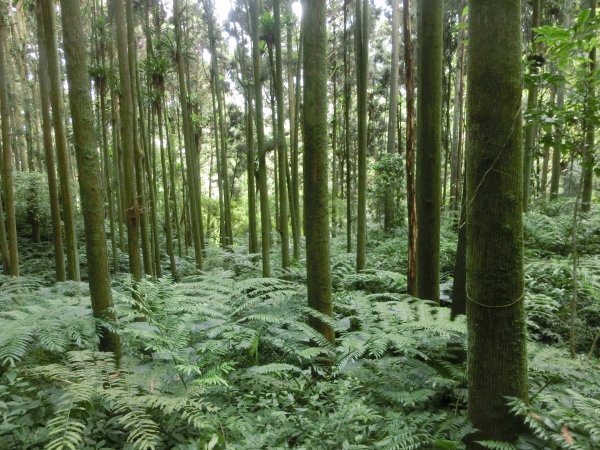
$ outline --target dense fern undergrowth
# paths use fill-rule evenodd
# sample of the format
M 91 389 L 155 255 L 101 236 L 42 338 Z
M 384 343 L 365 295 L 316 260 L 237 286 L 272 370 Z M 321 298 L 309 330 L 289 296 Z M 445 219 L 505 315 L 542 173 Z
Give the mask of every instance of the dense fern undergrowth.
M 303 266 L 272 278 L 259 278 L 259 268 L 240 246 L 231 251 L 209 250 L 204 272 L 195 272 L 186 258 L 179 260 L 182 279 L 144 280 L 136 286 L 126 274 L 113 276 L 116 323 L 105 324 L 122 336 L 123 358 L 118 366 L 112 354 L 97 352 L 99 324 L 92 319 L 87 283 L 52 283 L 52 256 L 46 244 L 22 243 L 26 251 L 22 278 L 0 278 L 0 449 L 285 449 L 462 449 L 462 439 L 473 430 L 466 418 L 465 354 L 467 349 L 465 318 L 450 319 L 450 310 L 405 295 L 406 238 L 401 229 L 389 237 L 375 232 L 369 238 L 370 270 L 355 275 L 352 256 L 342 250 L 343 241 L 334 239 L 333 266 L 335 318 L 316 316 L 334 326 L 338 340 L 335 349 L 307 324 L 306 317 L 317 313 L 307 308 Z M 568 205 L 539 207 L 525 217 L 526 251 L 526 303 L 529 331 L 530 403 L 507 398 L 515 414 L 522 416 L 528 429 L 514 445 L 486 442 L 489 449 L 600 449 L 600 366 L 594 342 L 600 328 L 600 216 L 596 211 L 578 221 L 577 280 L 573 280 L 573 224 Z M 456 237 L 448 219 L 442 237 L 443 288 L 451 286 Z M 570 316 L 573 287 L 577 287 L 577 317 Z M 573 338 L 578 357 L 569 357 L 569 341 Z

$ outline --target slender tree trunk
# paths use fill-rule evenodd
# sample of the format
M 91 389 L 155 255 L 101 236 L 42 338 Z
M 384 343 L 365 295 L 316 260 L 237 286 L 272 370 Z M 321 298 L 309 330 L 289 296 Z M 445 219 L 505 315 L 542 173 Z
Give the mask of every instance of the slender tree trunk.
M 259 186 L 261 218 L 262 273 L 264 277 L 270 277 L 270 214 L 267 179 L 266 154 L 264 139 L 264 129 L 263 108 L 262 85 L 260 63 L 259 32 L 259 0 L 249 0 L 250 4 L 252 44 L 255 98 L 255 109 L 257 144 L 257 150 L 259 162 Z
M 19 276 L 19 264 L 17 242 L 17 236 L 13 180 L 12 149 L 10 131 L 10 114 L 6 65 L 7 43 L 6 29 L 4 25 L 0 23 L 0 107 L 1 127 L 3 158 L 3 165 L 2 182 L 4 190 L 4 200 L 6 211 L 6 222 L 8 245 L 8 266 L 5 266 L 5 271 L 12 276 Z
M 48 72 L 46 54 L 44 43 L 44 32 L 41 11 L 41 4 L 38 2 L 36 9 L 38 48 L 38 54 L 40 95 L 42 122 L 43 140 L 48 180 L 51 216 L 53 231 L 54 257 L 56 276 L 57 281 L 66 281 L 66 276 L 60 210 L 54 153 L 52 141 L 52 136 L 49 97 L 49 87 Z
M 326 0 L 305 0 L 303 15 L 304 31 L 303 38 L 305 51 L 303 60 L 304 76 L 304 112 L 303 116 L 304 158 L 304 200 L 307 264 L 308 305 L 324 314 L 333 316 L 333 309 L 331 295 L 332 286 L 331 282 L 328 196 L 327 151 L 328 147 L 327 118 L 327 51 L 326 28 Z M 335 331 L 328 325 L 317 319 L 311 318 L 310 322 L 312 326 L 323 334 L 328 341 L 335 343 Z
M 247 167 L 248 189 L 248 197 L 249 237 L 249 252 L 253 254 L 259 252 L 258 241 L 257 227 L 256 206 L 255 166 L 254 143 L 254 138 L 253 123 L 254 119 L 253 114 L 252 97 L 249 89 L 247 89 L 246 96 L 246 132 L 247 154 Z
M 61 201 L 63 209 L 64 233 L 64 242 L 67 258 L 67 278 L 73 280 L 80 280 L 78 250 L 74 216 L 73 195 L 71 185 L 71 164 L 65 129 L 64 114 L 60 68 L 56 39 L 55 13 L 53 3 L 41 0 L 37 0 L 41 3 L 42 16 L 44 24 L 44 33 L 48 66 L 48 72 L 50 80 L 50 99 L 52 107 L 52 116 L 54 131 L 61 192 Z
M 467 310 L 469 341 L 468 374 L 468 417 L 478 430 L 468 445 L 468 449 L 480 449 L 473 441 L 483 439 L 513 441 L 522 430 L 522 419 L 510 413 L 506 397 L 515 397 L 527 401 L 527 365 L 523 286 L 522 176 L 523 172 L 521 105 L 522 85 L 520 0 L 493 2 L 486 0 L 470 0 L 469 22 L 467 116 L 468 130 L 467 147 L 469 154 L 467 166 Z
M 179 221 L 179 214 L 177 196 L 177 190 L 175 180 L 175 155 L 173 154 L 170 136 L 169 125 L 169 119 L 167 115 L 167 108 L 164 96 L 162 100 L 163 104 L 162 107 L 164 114 L 165 137 L 166 139 L 167 154 L 169 162 L 169 175 L 173 205 L 173 221 L 175 225 L 175 231 L 177 242 L 178 252 L 178 256 L 182 258 L 182 238 Z M 185 181 L 183 180 L 183 190 L 185 187 Z
M 461 205 L 461 209 L 458 228 L 458 238 L 454 271 L 454 276 L 452 292 L 451 314 L 453 318 L 461 314 L 466 314 L 466 304 L 467 300 L 466 295 L 466 231 L 466 190 L 463 186 Z
M 283 62 L 281 30 L 280 0 L 273 0 L 274 28 L 275 60 L 275 78 L 274 78 L 277 113 L 277 144 L 279 189 L 279 225 L 281 241 L 282 269 L 288 268 L 290 263 L 289 252 L 288 199 L 288 194 L 286 178 L 286 168 L 288 159 L 287 152 L 287 144 L 285 138 L 285 127 L 283 85 Z
M 538 129 L 538 125 L 530 120 L 525 127 L 523 166 L 524 173 L 523 178 L 523 210 L 527 213 L 531 195 L 531 177 L 534 151 Z M 533 28 L 540 27 L 541 7 L 541 0 L 533 0 L 532 4 L 533 6 L 532 24 L 532 47 L 534 55 L 530 63 L 530 71 L 532 76 L 535 76 L 539 70 L 538 63 L 536 57 L 539 50 L 539 45 L 534 42 L 536 34 Z M 538 106 L 538 88 L 536 82 L 533 80 L 528 88 L 527 107 L 527 113 L 532 114 Z
M 418 62 L 418 86 L 417 151 L 416 179 L 418 227 L 417 238 L 417 297 L 439 302 L 439 268 L 441 188 L 440 183 L 441 167 L 442 87 L 443 14 L 444 0 L 430 0 L 425 2 L 419 2 L 420 10 L 418 32 L 419 45 Z
M 403 27 L 406 82 L 406 153 L 405 157 L 406 171 L 407 206 L 408 228 L 407 283 L 407 294 L 415 296 L 417 293 L 417 221 L 415 175 L 415 146 L 416 142 L 415 123 L 415 76 L 411 27 L 410 0 L 403 0 Z
M 140 234 L 140 209 L 136 187 L 136 180 L 134 155 L 135 149 L 133 121 L 133 111 L 134 107 L 132 95 L 130 66 L 128 57 L 127 30 L 125 14 L 125 0 L 115 0 L 113 4 L 115 13 L 117 46 L 121 97 L 120 102 L 121 135 L 123 162 L 123 174 L 126 214 L 126 219 L 128 234 L 128 247 L 130 271 L 136 281 L 142 279 L 142 265 L 139 242 Z
M 387 151 L 388 155 L 392 155 L 396 153 L 396 142 L 398 115 L 398 76 L 399 54 L 399 0 L 392 0 L 392 44 L 391 67 L 389 108 L 387 134 Z M 390 232 L 395 222 L 395 200 L 394 191 L 390 189 L 385 193 L 384 216 L 384 229 Z
M 344 115 L 344 153 L 346 169 L 346 177 L 345 181 L 346 185 L 346 250 L 348 254 L 352 251 L 352 160 L 351 156 L 350 117 L 350 100 L 351 92 L 349 59 L 350 49 L 348 25 L 348 11 L 351 0 L 345 0 L 344 4 L 344 94 L 343 117 Z
M 451 151 L 450 188 L 450 208 L 455 211 L 458 210 L 459 204 L 461 182 L 460 177 L 462 169 L 461 152 L 463 129 L 464 73 L 465 69 L 465 31 L 464 24 L 466 16 L 462 14 L 466 5 L 466 0 L 461 0 L 459 10 L 459 28 L 457 40 L 457 66 L 454 89 L 453 121 Z
M 358 68 L 357 73 L 357 109 L 358 131 L 358 196 L 357 219 L 357 240 L 356 271 L 359 272 L 365 269 L 366 263 L 366 194 L 367 172 L 367 91 L 368 87 L 369 29 L 369 5 L 368 0 L 356 0 L 356 8 L 355 41 Z
M 107 245 L 104 224 L 104 209 L 101 185 L 101 171 L 96 149 L 92 103 L 89 91 L 89 80 L 87 70 L 86 40 L 83 34 L 83 25 L 80 10 L 80 2 L 76 0 L 61 0 L 63 30 L 65 55 L 69 88 L 69 97 L 73 124 L 74 140 L 79 176 L 79 181 L 86 240 L 86 248 L 88 259 L 88 273 L 93 313 L 94 317 L 115 320 L 114 313 L 108 311 L 112 304 Z M 113 352 L 118 359 L 120 355 L 120 340 L 117 334 L 105 328 L 100 333 L 100 350 Z
M 174 0 L 173 5 L 175 28 L 175 35 L 177 50 L 177 64 L 179 87 L 179 97 L 183 119 L 186 164 L 188 183 L 188 193 L 190 204 L 189 210 L 191 218 L 192 239 L 194 247 L 196 267 L 200 269 L 202 266 L 202 242 L 200 233 L 198 207 L 200 199 L 200 194 L 197 183 L 194 183 L 194 169 L 193 146 L 188 101 L 187 87 L 185 79 L 183 52 L 182 50 L 181 21 L 182 9 L 179 4 L 179 0 Z
M 584 126 L 585 142 L 582 154 L 583 176 L 583 183 L 581 205 L 582 212 L 589 212 L 592 200 L 595 156 L 594 146 L 595 138 L 595 125 L 592 116 L 592 112 L 588 111 L 586 115 Z M 595 103 L 595 87 L 593 82 L 587 81 L 587 100 L 586 109 L 592 109 Z M 589 61 L 588 70 L 590 81 L 596 70 L 596 47 L 589 52 Z M 585 6 L 590 10 L 590 17 L 595 17 L 596 13 L 596 0 L 586 0 Z

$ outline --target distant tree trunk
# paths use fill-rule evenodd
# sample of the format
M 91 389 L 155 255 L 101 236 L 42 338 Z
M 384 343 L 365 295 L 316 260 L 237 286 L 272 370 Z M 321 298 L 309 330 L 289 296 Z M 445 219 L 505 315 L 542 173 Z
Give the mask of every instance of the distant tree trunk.
M 406 170 L 408 233 L 407 278 L 407 294 L 415 296 L 417 288 L 417 220 L 415 174 L 415 146 L 416 142 L 415 125 L 415 78 L 410 7 L 410 0 L 403 0 L 403 28 L 406 82 L 406 153 L 405 158 Z
M 331 233 L 332 237 L 336 237 L 338 224 L 337 213 L 338 183 L 337 147 L 338 135 L 338 82 L 337 51 L 334 49 L 332 58 L 335 60 L 334 65 L 332 76 L 331 75 L 333 86 L 333 114 L 331 126 L 332 130 L 331 135 L 331 146 L 332 150 L 331 167 L 332 167 L 331 176 L 332 189 L 331 192 Z
M 515 397 L 528 401 L 526 341 L 523 289 L 523 262 L 522 197 L 523 157 L 521 148 L 522 130 L 520 113 L 522 89 L 520 0 L 493 2 L 486 0 L 470 0 L 469 22 L 467 116 L 468 131 L 467 146 L 469 154 L 467 168 L 467 279 L 466 285 L 469 351 L 468 362 L 468 417 L 478 430 L 468 445 L 469 450 L 482 448 L 472 441 L 483 439 L 512 442 L 522 430 L 522 419 L 509 412 L 506 397 Z
M 256 206 L 255 166 L 254 145 L 254 138 L 253 123 L 254 119 L 253 112 L 252 99 L 250 89 L 248 89 L 246 103 L 246 132 L 247 154 L 247 167 L 248 189 L 249 239 L 249 253 L 255 253 L 259 252 L 258 245 Z
M 561 148 L 563 140 L 564 127 L 562 123 L 557 123 L 554 130 L 555 135 L 554 140 L 554 144 L 552 154 L 552 168 L 550 186 L 550 200 L 554 200 L 558 199 L 558 195 L 560 183 L 561 169 Z M 571 0 L 565 0 L 564 8 L 563 9 L 562 24 L 563 28 L 569 28 L 570 26 Z M 561 82 L 557 89 L 557 95 L 556 106 L 559 111 L 563 109 L 565 96 L 565 83 Z
M 64 242 L 67 258 L 67 278 L 73 280 L 80 280 L 78 249 L 74 215 L 73 196 L 71 184 L 71 160 L 66 135 L 64 117 L 64 109 L 62 95 L 62 85 L 60 71 L 60 65 L 57 47 L 54 3 L 38 0 L 41 4 L 48 69 L 48 73 L 50 81 L 50 100 L 52 107 L 52 114 L 61 192 L 61 201 L 63 210 L 64 232 Z
M 350 125 L 350 99 L 351 93 L 349 57 L 350 53 L 350 43 L 348 27 L 348 12 L 350 0 L 344 0 L 344 94 L 343 114 L 344 120 L 344 154 L 346 170 L 346 177 L 345 181 L 346 185 L 346 250 L 349 254 L 352 250 L 352 183 L 352 167 L 351 148 Z
M 125 0 L 115 0 L 113 4 L 115 13 L 117 46 L 121 97 L 120 98 L 121 139 L 122 145 L 124 184 L 127 229 L 128 233 L 128 247 L 130 271 L 136 281 L 142 279 L 142 265 L 139 242 L 140 234 L 140 213 L 137 193 L 134 155 L 135 149 L 133 119 L 132 83 L 128 56 L 127 31 L 125 13 Z
M 595 88 L 593 82 L 587 81 L 587 100 L 585 108 L 588 110 L 585 117 L 584 122 L 585 143 L 583 149 L 582 161 L 583 165 L 583 180 L 581 206 L 582 213 L 589 212 L 592 200 L 595 156 L 594 146 L 595 136 L 595 124 L 593 120 L 593 114 L 591 110 L 595 103 Z M 589 79 L 591 80 L 596 70 L 596 47 L 589 52 L 589 63 L 588 67 Z M 590 11 L 590 17 L 595 17 L 596 13 L 596 0 L 586 0 L 585 5 Z
M 96 150 L 92 103 L 89 91 L 89 80 L 87 70 L 86 39 L 83 34 L 83 25 L 80 10 L 80 2 L 76 0 L 61 0 L 61 6 L 65 55 L 69 88 L 69 97 L 73 124 L 74 144 L 76 153 L 83 215 L 85 229 L 89 284 L 94 317 L 115 320 L 114 313 L 108 311 L 112 304 L 107 245 L 104 224 L 104 207 L 102 195 L 102 174 Z M 120 340 L 117 334 L 104 328 L 100 334 L 100 350 L 113 352 L 118 359 L 120 355 Z
M 284 100 L 283 91 L 283 62 L 281 30 L 280 0 L 273 0 L 274 28 L 275 60 L 275 76 L 274 80 L 276 101 L 277 105 L 277 144 L 279 188 L 279 225 L 281 241 L 282 269 L 288 268 L 290 263 L 289 254 L 288 207 L 288 195 L 286 178 L 287 154 L 287 147 L 285 136 Z
M 38 48 L 38 65 L 39 63 L 38 73 L 40 88 L 39 90 L 40 94 L 42 122 L 43 140 L 47 173 L 51 215 L 53 234 L 54 256 L 56 277 L 57 281 L 65 281 L 66 279 L 60 210 L 54 153 L 52 141 L 52 135 L 49 99 L 49 87 L 48 70 L 44 40 L 45 42 L 40 0 L 38 1 L 36 9 Z
M 177 67 L 179 86 L 179 99 L 181 106 L 181 111 L 183 118 L 183 131 L 185 147 L 185 153 L 189 203 L 189 211 L 191 219 L 191 231 L 195 254 L 195 262 L 198 269 L 202 268 L 202 241 L 200 233 L 199 211 L 200 193 L 197 185 L 194 181 L 194 163 L 192 135 L 189 112 L 187 87 L 185 79 L 184 60 L 182 47 L 181 24 L 182 9 L 178 0 L 174 0 L 173 5 L 175 29 Z
M 333 316 L 333 309 L 331 295 L 332 286 L 331 281 L 328 199 L 327 151 L 328 147 L 327 120 L 327 56 L 326 23 L 326 0 L 305 0 L 303 16 L 304 31 L 303 35 L 304 49 L 303 67 L 304 71 L 304 104 L 303 125 L 304 149 L 304 203 L 307 264 L 308 305 L 324 314 Z M 335 331 L 328 325 L 317 319 L 312 318 L 310 322 L 312 326 L 323 334 L 328 341 L 335 343 Z
M 531 195 L 531 176 L 534 151 L 538 129 L 537 124 L 530 120 L 527 124 L 525 128 L 523 166 L 524 173 L 523 178 L 523 210 L 527 213 Z M 536 57 L 539 50 L 539 45 L 534 42 L 536 33 L 533 29 L 540 26 L 541 8 L 541 0 L 532 0 L 533 10 L 532 21 L 531 25 L 532 29 L 532 43 L 533 58 L 530 63 L 530 72 L 534 77 L 538 72 L 538 65 Z M 527 113 L 532 114 L 538 106 L 538 88 L 535 80 L 533 80 L 528 88 L 527 107 Z
M 457 66 L 454 90 L 453 121 L 451 151 L 450 198 L 450 206 L 452 210 L 456 211 L 459 207 L 460 190 L 461 182 L 460 178 L 462 169 L 462 157 L 463 118 L 464 90 L 465 50 L 465 33 L 464 24 L 466 16 L 462 14 L 466 5 L 466 0 L 461 0 L 459 10 L 459 28 L 457 40 Z
M 356 271 L 359 272 L 365 269 L 366 263 L 366 215 L 367 153 L 367 91 L 368 87 L 369 31 L 369 5 L 368 0 L 356 0 L 355 35 L 355 40 L 357 64 L 357 109 L 358 131 L 358 196 L 357 219 L 357 240 Z
M 259 163 L 259 187 L 261 218 L 262 275 L 269 278 L 270 274 L 270 214 L 267 179 L 266 154 L 264 139 L 264 127 L 263 108 L 262 85 L 260 64 L 259 31 L 259 0 L 250 0 L 251 29 L 255 98 L 255 111 L 257 142 L 257 151 Z
M 541 173 L 540 178 L 540 193 L 543 200 L 546 200 L 547 196 L 548 173 L 549 169 L 550 159 L 550 149 L 551 145 L 549 141 L 545 139 L 544 144 L 543 161 Z M 557 90 L 556 87 L 552 87 L 550 91 L 550 97 L 548 101 L 549 105 L 555 107 Z
M 418 224 L 417 241 L 417 297 L 439 302 L 439 264 L 441 189 L 440 183 L 441 167 L 442 83 L 443 17 L 444 0 L 430 0 L 425 2 L 419 2 L 420 9 L 418 29 L 419 48 L 418 57 L 418 74 L 417 163 L 416 167 L 417 173 L 416 183 Z
M 398 43 L 399 39 L 399 0 L 392 0 L 392 45 L 391 66 L 390 91 L 387 136 L 387 151 L 388 155 L 392 155 L 396 153 L 396 142 L 398 115 L 398 81 L 399 47 Z M 385 193 L 384 216 L 384 229 L 390 232 L 395 222 L 395 200 L 394 191 L 390 189 Z
M 12 276 L 19 276 L 19 264 L 17 242 L 17 236 L 13 180 L 12 149 L 10 131 L 10 114 L 6 65 L 7 43 L 6 30 L 4 24 L 0 24 L 0 108 L 3 162 L 2 182 L 4 190 L 4 200 L 6 211 L 6 222 L 8 245 L 8 259 L 5 255 L 5 262 L 9 263 L 5 267 L 5 271 Z

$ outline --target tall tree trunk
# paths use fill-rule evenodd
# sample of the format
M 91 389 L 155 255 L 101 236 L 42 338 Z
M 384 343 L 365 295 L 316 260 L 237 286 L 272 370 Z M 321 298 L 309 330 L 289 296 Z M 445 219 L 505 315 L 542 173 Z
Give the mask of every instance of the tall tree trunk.
M 392 0 L 392 45 L 391 66 L 390 89 L 387 135 L 387 154 L 392 155 L 396 153 L 397 122 L 398 122 L 398 76 L 399 54 L 399 0 Z M 395 222 L 395 200 L 394 191 L 390 189 L 385 193 L 384 216 L 384 229 L 390 232 Z
M 358 131 L 358 196 L 357 219 L 357 238 L 356 271 L 359 272 L 365 269 L 366 263 L 366 194 L 367 172 L 367 90 L 368 86 L 369 32 L 369 5 L 368 0 L 356 0 L 355 35 L 355 41 L 358 68 L 357 73 L 357 109 Z
M 58 165 L 61 193 L 61 201 L 63 209 L 64 233 L 64 242 L 67 258 L 67 278 L 73 280 L 80 279 L 76 232 L 74 215 L 73 196 L 71 184 L 71 160 L 66 135 L 64 117 L 64 109 L 62 95 L 62 87 L 59 58 L 57 48 L 54 3 L 38 0 L 41 5 L 48 68 L 48 73 L 50 80 L 50 97 Z
M 418 3 L 420 9 L 418 31 L 419 48 L 418 57 L 418 95 L 416 188 L 417 202 L 417 296 L 423 299 L 439 301 L 439 268 L 441 188 L 440 184 L 441 168 L 442 88 L 443 14 L 444 0 L 430 0 Z
M 327 51 L 326 28 L 326 0 L 305 0 L 303 15 L 304 31 L 303 35 L 304 47 L 303 67 L 304 71 L 304 110 L 303 119 L 304 155 L 304 199 L 307 269 L 308 304 L 325 315 L 333 316 L 333 309 L 331 295 L 332 286 L 331 281 L 328 199 L 327 151 L 328 147 L 327 118 Z M 310 324 L 323 334 L 328 341 L 335 343 L 335 334 L 332 327 L 317 319 L 311 317 Z
M 123 174 L 126 214 L 126 219 L 128 234 L 128 250 L 130 271 L 136 281 L 142 279 L 142 265 L 139 242 L 140 234 L 140 210 L 137 193 L 134 155 L 135 149 L 133 121 L 134 115 L 133 111 L 134 107 L 131 86 L 131 76 L 128 56 L 127 31 L 125 13 L 125 0 L 115 0 L 113 4 L 115 16 L 119 74 L 121 95 L 120 100 L 121 137 L 123 161 Z
M 464 24 L 466 17 L 463 13 L 466 6 L 466 0 L 461 0 L 459 10 L 459 29 L 457 39 L 457 67 L 454 88 L 453 121 L 451 149 L 450 190 L 450 208 L 455 211 L 458 210 L 459 206 L 461 180 L 462 164 L 461 156 L 463 129 L 464 80 L 465 62 L 465 31 Z
M 4 202 L 6 210 L 6 222 L 8 245 L 8 260 L 5 255 L 5 261 L 9 263 L 5 268 L 5 272 L 12 276 L 19 276 L 19 266 L 17 240 L 15 205 L 13 182 L 12 147 L 10 132 L 10 114 L 8 88 L 6 65 L 7 43 L 6 29 L 4 24 L 0 24 L 0 102 L 1 134 L 3 157 L 3 165 L 2 182 L 4 190 Z
M 279 194 L 279 225 L 281 240 L 281 246 L 282 268 L 287 269 L 290 263 L 289 252 L 288 197 L 286 174 L 286 168 L 288 159 L 287 154 L 287 147 L 285 136 L 284 100 L 283 91 L 283 56 L 282 52 L 280 0 L 273 0 L 274 28 L 275 60 L 275 79 L 274 79 L 277 110 L 277 142 L 278 170 L 279 184 L 278 188 Z
M 415 296 L 417 293 L 417 220 L 415 174 L 415 146 L 416 142 L 415 125 L 415 78 L 410 7 L 410 0 L 403 0 L 403 15 L 404 61 L 406 77 L 406 150 L 405 158 L 406 172 L 406 183 L 408 230 L 407 280 L 407 294 Z
M 249 87 L 246 91 L 246 132 L 247 154 L 248 200 L 249 236 L 249 253 L 255 253 L 259 252 L 258 245 L 256 206 L 255 168 L 253 120 L 254 121 L 252 99 Z
M 92 306 L 94 317 L 115 320 L 114 314 L 108 310 L 113 306 L 112 302 L 106 235 L 104 225 L 104 207 L 102 195 L 102 184 L 100 164 L 97 157 L 92 104 L 89 88 L 89 80 L 87 70 L 86 40 L 83 34 L 83 25 L 80 10 L 80 2 L 76 0 L 61 0 L 62 18 L 65 54 L 69 92 L 69 96 L 73 126 L 74 140 L 79 176 L 79 181 L 86 240 L 86 250 L 88 258 L 88 274 Z M 113 352 L 118 359 L 120 355 L 120 336 L 104 327 L 100 335 L 100 350 Z
M 191 221 L 192 240 L 195 252 L 195 262 L 198 269 L 202 268 L 202 242 L 200 233 L 199 210 L 200 194 L 197 183 L 194 182 L 194 161 L 192 135 L 189 112 L 187 87 L 185 79 L 184 59 L 182 47 L 181 24 L 182 8 L 180 7 L 179 0 L 174 0 L 173 5 L 175 28 L 177 67 L 179 86 L 179 99 L 181 106 L 181 111 L 183 118 L 183 129 L 185 148 L 185 154 L 188 186 L 189 206 Z
M 520 0 L 493 2 L 486 0 L 470 0 L 469 22 L 467 116 L 468 131 L 467 146 L 469 154 L 467 166 L 467 311 L 469 340 L 468 375 L 468 417 L 478 430 L 469 444 L 468 449 L 480 449 L 473 441 L 483 439 L 512 442 L 522 430 L 522 419 L 509 412 L 506 397 L 515 397 L 527 401 L 527 374 L 526 337 L 523 291 L 523 262 L 522 197 L 523 157 L 521 147 L 522 129 L 520 113 L 522 92 Z
M 266 154 L 264 139 L 264 129 L 263 108 L 262 85 L 260 64 L 259 31 L 259 20 L 260 0 L 249 0 L 250 6 L 253 62 L 255 98 L 255 111 L 257 142 L 257 150 L 259 162 L 259 187 L 261 218 L 262 275 L 265 277 L 270 277 L 270 214 L 267 179 Z
M 57 281 L 66 281 L 66 276 L 60 210 L 54 153 L 52 141 L 51 119 L 50 115 L 48 70 L 44 40 L 44 32 L 42 18 L 41 5 L 39 1 L 36 8 L 38 49 L 39 78 L 43 139 L 47 173 L 51 215 L 53 234 L 54 256 L 56 277 Z
M 523 166 L 524 173 L 523 176 L 523 209 L 526 213 L 529 206 L 531 194 L 531 177 L 534 151 L 538 129 L 537 124 L 530 120 L 525 127 Z M 541 8 L 541 0 L 532 0 L 533 12 L 531 25 L 532 29 L 531 39 L 533 56 L 530 62 L 530 72 L 533 77 L 538 73 L 539 69 L 536 56 L 539 50 L 539 45 L 535 43 L 536 32 L 532 30 L 540 26 Z M 533 80 L 528 88 L 527 107 L 528 114 L 532 114 L 538 106 L 538 88 L 535 80 Z
M 586 91 L 587 100 L 585 108 L 588 110 L 584 120 L 584 128 L 585 140 L 582 157 L 583 173 L 583 180 L 581 204 L 581 208 L 582 212 L 589 212 L 592 200 L 595 153 L 594 149 L 595 135 L 595 124 L 593 120 L 593 113 L 590 111 L 595 103 L 595 87 L 593 81 L 587 81 Z M 589 79 L 591 80 L 596 70 L 596 47 L 589 52 L 589 63 L 588 67 Z M 590 11 L 590 17 L 595 17 L 596 13 L 596 0 L 586 0 L 585 5 Z
M 350 107 L 351 85 L 349 73 L 350 73 L 349 61 L 350 49 L 348 25 L 348 11 L 351 0 L 344 0 L 344 94 L 344 103 L 343 107 L 344 125 L 344 154 L 346 170 L 346 177 L 345 181 L 346 185 L 346 250 L 349 254 L 352 250 L 352 168 L 350 126 Z

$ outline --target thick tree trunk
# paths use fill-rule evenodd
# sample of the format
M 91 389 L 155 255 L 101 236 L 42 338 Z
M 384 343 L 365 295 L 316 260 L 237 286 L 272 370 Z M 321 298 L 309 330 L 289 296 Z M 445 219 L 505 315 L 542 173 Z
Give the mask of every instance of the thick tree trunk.
M 327 51 L 326 28 L 326 0 L 305 0 L 303 16 L 304 32 L 303 36 L 304 48 L 303 68 L 304 72 L 304 112 L 303 116 L 304 158 L 304 199 L 307 269 L 308 304 L 325 315 L 333 316 L 331 294 L 332 287 L 331 280 L 328 197 L 327 151 L 328 147 L 327 118 Z M 310 322 L 312 326 L 323 334 L 328 341 L 335 343 L 335 331 L 328 325 L 317 319 L 312 318 Z
M 89 283 L 94 317 L 108 319 L 114 322 L 115 316 L 108 309 L 112 307 L 112 303 L 106 235 L 104 225 L 104 207 L 102 195 L 102 175 L 96 149 L 92 103 L 89 91 L 89 80 L 87 71 L 86 40 L 84 34 L 79 0 L 61 0 L 65 56 L 69 89 L 69 97 L 73 124 L 74 144 L 76 153 L 85 232 Z M 120 356 L 120 340 L 117 334 L 104 328 L 100 336 L 100 350 L 113 352 L 118 359 Z
M 486 0 L 470 0 L 469 20 L 467 119 L 468 126 L 467 201 L 467 310 L 469 339 L 468 376 L 468 417 L 478 430 L 472 440 L 485 439 L 512 442 L 522 430 L 522 419 L 509 412 L 506 396 L 527 400 L 527 374 L 526 337 L 523 290 L 523 238 L 522 221 L 523 157 L 521 148 L 522 130 L 520 109 L 522 92 L 520 0 L 493 2 Z M 471 441 L 468 449 L 480 448 Z
M 417 236 L 417 296 L 423 299 L 439 301 L 439 253 L 440 249 L 441 167 L 442 85 L 443 15 L 444 0 L 429 0 L 425 2 L 419 2 L 420 9 L 418 31 L 419 52 L 418 57 L 418 74 L 417 163 L 416 167 L 417 220 L 418 229 Z

